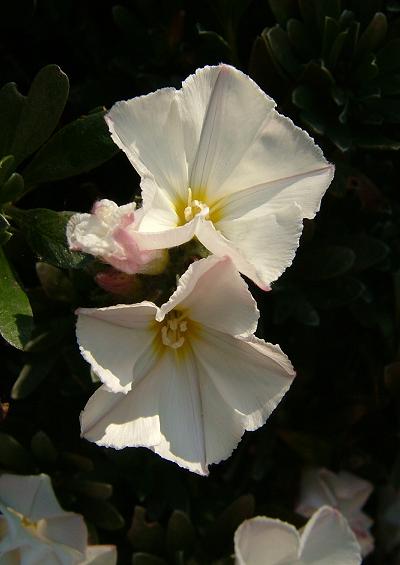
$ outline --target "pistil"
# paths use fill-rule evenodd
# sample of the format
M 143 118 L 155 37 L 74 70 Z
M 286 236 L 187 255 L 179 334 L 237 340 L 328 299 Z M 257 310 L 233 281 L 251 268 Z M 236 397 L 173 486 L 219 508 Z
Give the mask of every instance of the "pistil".
M 184 315 L 178 311 L 173 310 L 166 317 L 163 325 L 161 329 L 161 336 L 163 344 L 170 347 L 174 349 L 178 349 L 183 345 L 185 341 L 185 337 L 184 335 L 188 329 L 188 325 Z

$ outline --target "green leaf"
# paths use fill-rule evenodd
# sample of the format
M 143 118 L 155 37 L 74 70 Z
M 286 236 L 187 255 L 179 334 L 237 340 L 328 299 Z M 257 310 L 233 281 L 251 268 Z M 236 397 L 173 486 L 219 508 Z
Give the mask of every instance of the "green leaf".
M 291 449 L 301 457 L 306 464 L 319 466 L 324 465 L 329 465 L 331 460 L 332 448 L 330 444 L 324 439 L 316 437 L 315 434 L 311 435 L 306 433 L 289 430 L 280 430 L 279 435 Z
M 314 56 L 314 48 L 307 29 L 303 22 L 293 18 L 288 21 L 287 26 L 287 32 L 289 39 L 297 53 L 306 60 L 308 60 Z
M 286 24 L 290 18 L 296 17 L 298 13 L 297 2 L 296 0 L 268 0 L 270 8 L 278 23 L 284 28 L 286 27 Z
M 320 321 L 319 315 L 317 311 L 304 295 L 299 292 L 282 292 L 277 294 L 274 306 L 274 323 L 281 324 L 291 318 L 302 324 L 307 326 L 316 327 L 319 325 Z
M 10 344 L 19 349 L 23 349 L 24 345 L 28 342 L 33 328 L 32 310 L 28 298 L 16 278 L 10 266 L 2 248 L 0 248 L 0 333 Z
M 322 57 L 327 63 L 329 54 L 332 48 L 332 46 L 336 39 L 339 33 L 339 26 L 338 22 L 334 19 L 327 16 L 325 18 L 323 38 L 322 47 Z
M 365 53 L 376 51 L 382 44 L 386 36 L 388 25 L 386 15 L 379 12 L 374 15 L 369 24 L 360 37 L 355 50 L 355 58 L 359 58 L 363 57 Z
M 113 492 L 113 488 L 111 484 L 96 481 L 86 480 L 81 479 L 77 478 L 78 479 L 73 479 L 68 483 L 68 487 L 78 493 L 88 497 L 100 500 L 106 500 L 111 497 Z
M 377 54 L 376 58 L 379 69 L 381 75 L 388 74 L 400 70 L 400 58 L 398 55 L 400 51 L 400 38 L 396 38 L 388 42 Z
M 332 126 L 326 129 L 326 134 L 329 138 L 336 146 L 339 149 L 343 152 L 345 152 L 352 148 L 354 140 L 354 137 L 352 132 L 347 126 L 340 124 Z
M 82 117 L 69 124 L 57 132 L 49 141 L 35 156 L 24 172 L 24 177 L 27 184 L 31 185 L 63 179 L 89 171 L 113 157 L 119 150 L 112 140 L 104 118 L 104 112 L 99 112 Z
M 52 442 L 45 432 L 39 429 L 34 435 L 31 440 L 31 450 L 34 455 L 40 462 L 47 463 L 53 463 L 57 460 L 58 454 L 57 450 Z
M 298 255 L 296 263 L 296 272 L 302 276 L 305 280 L 316 281 L 331 279 L 349 271 L 353 265 L 355 260 L 355 255 L 353 251 L 343 246 L 338 246 L 328 245 L 326 246 L 312 246 L 306 251 Z
M 326 129 L 326 125 L 323 116 L 311 111 L 300 111 L 300 117 L 305 126 L 309 129 L 314 133 L 319 135 L 323 135 Z
M 140 506 L 136 506 L 134 510 L 131 526 L 127 534 L 129 540 L 135 550 L 149 552 L 162 553 L 165 543 L 165 537 L 164 528 L 157 522 L 151 522 L 146 520 L 146 509 Z
M 400 140 L 392 139 L 381 134 L 377 133 L 369 133 L 371 134 L 356 135 L 354 140 L 357 145 L 362 148 L 371 150 L 371 149 L 387 151 L 386 150 L 400 150 Z
M 79 252 L 71 251 L 69 249 L 66 237 L 66 226 L 68 221 L 72 214 L 68 212 L 57 212 L 46 209 L 41 209 L 23 210 L 15 208 L 9 208 L 8 212 L 12 218 L 16 223 L 34 252 L 44 261 L 60 268 L 82 268 L 86 266 L 91 259 L 89 256 Z
M 0 160 L 0 187 L 4 184 L 15 169 L 15 160 L 13 156 L 11 155 L 7 155 Z
M 26 98 L 22 95 L 18 91 L 15 83 L 7 83 L 0 91 L 0 122 L 1 126 L 0 131 L 0 157 L 10 154 L 10 150 L 15 134 L 22 110 L 25 104 Z
M 359 272 L 368 269 L 384 260 L 387 257 L 390 250 L 388 246 L 380 240 L 376 238 L 362 234 L 360 234 L 347 239 L 344 241 L 345 245 L 351 249 L 355 254 L 355 260 L 352 268 L 352 272 Z
M 167 531 L 167 546 L 169 551 L 172 555 L 178 551 L 183 551 L 184 553 L 188 553 L 192 550 L 195 540 L 195 533 L 194 528 L 188 516 L 183 511 L 175 510 L 172 514 L 168 522 Z
M 336 20 L 340 17 L 341 9 L 341 0 L 317 0 L 314 4 L 315 8 L 316 16 L 319 28 L 322 33 L 325 27 L 326 17 Z
M 64 108 L 69 92 L 69 82 L 67 77 L 57 65 L 48 65 L 39 71 L 31 86 L 23 107 L 10 151 L 15 157 L 18 164 L 37 150 L 51 135 L 57 125 Z
M 54 354 L 50 356 L 47 354 L 44 356 L 33 358 L 31 362 L 25 364 L 21 370 L 17 379 L 13 386 L 11 393 L 11 397 L 15 400 L 23 399 L 32 394 L 48 375 L 54 367 L 56 359 Z
M 298 3 L 302 19 L 309 29 L 312 30 L 315 28 L 316 22 L 316 18 L 314 2 L 312 2 L 309 0 L 298 0 Z
M 57 301 L 68 302 L 72 302 L 74 297 L 74 288 L 69 278 L 62 270 L 47 263 L 41 262 L 36 262 L 36 272 L 42 286 L 42 287 L 49 298 Z
M 9 471 L 20 473 L 31 473 L 35 471 L 35 468 L 33 464 L 29 453 L 15 438 L 8 434 L 0 431 L 0 466 Z
M 219 516 L 208 532 L 207 541 L 211 548 L 219 548 L 230 545 L 231 541 L 238 526 L 245 520 L 254 516 L 255 502 L 253 495 L 242 495 L 229 505 Z
M 286 72 L 290 75 L 296 75 L 301 71 L 301 66 L 295 57 L 290 43 L 287 34 L 283 29 L 277 25 L 272 28 L 263 31 L 263 35 L 266 40 L 275 60 L 282 68 Z
M 348 276 L 343 276 L 327 282 L 319 287 L 311 289 L 309 296 L 315 306 L 322 309 L 326 309 L 339 308 L 347 305 L 353 302 L 361 296 L 365 291 L 365 286 L 356 278 Z
M 8 202 L 12 202 L 16 201 L 23 195 L 25 186 L 23 177 L 18 173 L 12 173 L 6 182 L 1 186 L 0 191 L 0 205 Z
M 202 42 L 202 53 L 203 57 L 207 57 L 212 60 L 215 59 L 220 61 L 232 62 L 232 56 L 231 49 L 227 41 L 219 34 L 213 31 L 207 30 L 203 30 L 198 25 L 198 31 L 199 37 Z
M 167 565 L 166 561 L 165 560 L 151 554 L 142 552 L 138 552 L 133 555 L 132 561 L 132 565 Z
M 335 67 L 339 59 L 347 40 L 348 36 L 348 29 L 339 33 L 335 39 L 333 43 L 327 60 L 327 64 L 330 68 Z
M 109 531 L 113 531 L 121 529 L 125 523 L 122 516 L 113 504 L 105 500 L 91 498 L 85 499 L 82 498 L 82 510 L 85 517 L 94 523 L 98 527 Z

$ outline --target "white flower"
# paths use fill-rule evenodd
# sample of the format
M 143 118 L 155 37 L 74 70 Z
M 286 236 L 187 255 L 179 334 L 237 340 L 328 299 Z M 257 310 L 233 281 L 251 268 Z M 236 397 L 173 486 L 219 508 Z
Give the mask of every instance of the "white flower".
M 245 430 L 254 430 L 262 426 L 288 389 L 294 377 L 292 366 L 278 346 L 268 344 L 254 336 L 258 318 L 256 305 L 246 285 L 229 259 L 211 256 L 192 264 L 180 280 L 176 291 L 161 308 L 150 302 L 93 309 L 82 308 L 78 310 L 77 335 L 82 354 L 104 384 L 90 398 L 81 416 L 82 436 L 100 445 L 118 448 L 129 446 L 144 446 L 194 472 L 207 475 L 209 464 L 218 462 L 228 457 L 239 442 Z
M 236 531 L 234 539 L 236 561 L 236 565 L 359 565 L 361 561 L 360 548 L 355 537 L 344 518 L 339 512 L 325 505 L 314 513 L 303 529 L 301 533 L 292 525 L 282 521 L 265 517 L 256 517 L 243 522 Z
M 116 103 L 105 117 L 114 141 L 126 154 L 142 178 L 141 182 L 145 214 L 139 227 L 143 247 L 149 249 L 173 247 L 188 241 L 194 236 L 213 254 L 230 257 L 238 270 L 264 288 L 277 278 L 293 260 L 302 228 L 302 219 L 314 217 L 320 206 L 321 199 L 333 177 L 334 169 L 324 158 L 321 151 L 307 134 L 274 110 L 275 103 L 245 74 L 227 65 L 202 68 L 184 81 L 181 90 L 165 88 L 148 95 Z
M 54 494 L 50 479 L 46 474 L 25 476 L 2 474 L 0 478 L 0 537 L 0 563 L 6 565 L 115 565 L 117 558 L 115 547 L 103 545 L 95 546 L 87 546 L 87 530 L 81 515 L 63 511 Z
M 68 222 L 66 231 L 68 243 L 71 249 L 88 253 L 98 257 L 120 271 L 130 274 L 140 273 L 151 274 L 157 274 L 163 271 L 166 265 L 167 255 L 166 250 L 145 250 L 140 246 L 135 237 L 135 233 L 143 214 L 143 209 L 136 210 L 136 203 L 131 203 L 120 207 L 115 203 L 104 198 L 94 204 L 91 214 L 74 214 Z
M 369 530 L 373 522 L 361 509 L 365 504 L 373 489 L 373 484 L 346 471 L 341 471 L 337 474 L 325 468 L 312 468 L 304 471 L 302 478 L 299 502 L 295 511 L 308 518 L 321 505 L 327 504 L 336 508 L 345 516 L 357 538 L 364 557 L 374 549 L 374 539 Z

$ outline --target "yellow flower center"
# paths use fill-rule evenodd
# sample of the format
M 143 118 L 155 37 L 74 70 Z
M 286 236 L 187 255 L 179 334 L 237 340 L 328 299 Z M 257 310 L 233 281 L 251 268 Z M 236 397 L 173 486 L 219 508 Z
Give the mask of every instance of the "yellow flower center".
M 22 514 L 18 512 L 14 509 L 8 506 L 8 510 L 19 518 L 23 527 L 36 533 L 36 531 L 38 527 L 38 522 L 35 522 L 31 520 Z
M 214 203 L 210 203 L 205 189 L 199 188 L 193 189 L 189 187 L 187 190 L 187 200 L 179 199 L 175 203 L 175 208 L 178 218 L 178 225 L 183 225 L 191 221 L 195 216 L 200 215 L 205 219 L 215 223 L 221 219 L 221 216 L 219 202 Z
M 202 201 L 197 199 L 193 199 L 192 192 L 191 188 L 188 188 L 188 196 L 187 205 L 184 209 L 184 216 L 186 223 L 193 219 L 196 215 L 201 214 L 207 219 L 209 219 L 209 209 L 207 205 Z
M 188 329 L 188 323 L 185 317 L 185 315 L 178 311 L 172 310 L 164 319 L 161 329 L 161 338 L 164 345 L 178 350 L 185 342 L 185 335 Z

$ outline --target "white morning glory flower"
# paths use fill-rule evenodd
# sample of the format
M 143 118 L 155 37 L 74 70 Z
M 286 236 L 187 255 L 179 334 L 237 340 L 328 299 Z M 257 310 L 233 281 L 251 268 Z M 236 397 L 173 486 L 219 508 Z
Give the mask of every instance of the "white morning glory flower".
M 65 512 L 58 503 L 53 490 L 50 478 L 46 474 L 27 476 L 4 474 L 0 476 L 0 563 L 6 565 L 116 565 L 117 556 L 115 547 L 105 545 L 87 546 L 87 530 L 82 516 L 71 512 Z
M 72 250 L 84 252 L 98 257 L 118 270 L 130 274 L 140 273 L 151 274 L 158 274 L 164 270 L 167 260 L 167 252 L 163 250 L 146 250 L 141 247 L 135 237 L 135 233 L 143 215 L 143 209 L 136 210 L 136 203 L 130 203 L 120 207 L 112 201 L 104 199 L 95 203 L 91 213 L 79 213 L 72 216 L 67 225 L 66 233 L 69 246 Z
M 337 474 L 325 468 L 311 468 L 305 470 L 302 477 L 299 501 L 296 510 L 301 515 L 308 517 L 323 504 L 327 504 L 336 508 L 346 517 L 361 547 L 363 556 L 368 554 L 374 549 L 374 539 L 369 530 L 373 523 L 372 519 L 361 510 L 373 490 L 373 484 L 346 471 L 341 471 Z
M 229 259 L 211 256 L 192 264 L 180 279 L 176 290 L 161 308 L 150 302 L 101 308 L 82 308 L 78 310 L 77 336 L 81 352 L 104 384 L 90 398 L 81 416 L 82 436 L 100 445 L 117 448 L 144 446 L 187 469 L 203 475 L 208 473 L 208 465 L 227 458 L 239 442 L 245 430 L 254 430 L 262 426 L 288 389 L 294 377 L 291 363 L 278 346 L 266 343 L 254 336 L 259 314 L 248 288 Z
M 361 562 L 360 547 L 345 518 L 335 509 L 325 506 L 314 513 L 300 533 L 294 526 L 276 519 L 260 516 L 247 520 L 240 525 L 234 536 L 236 565 L 359 565 Z
M 176 247 L 195 236 L 212 254 L 231 257 L 237 269 L 265 289 L 291 264 L 297 248 L 304 218 L 313 218 L 319 209 L 322 196 L 333 178 L 334 166 L 328 163 L 309 135 L 275 110 L 275 103 L 246 75 L 231 66 L 221 65 L 200 69 L 184 81 L 181 89 L 167 88 L 126 101 L 117 102 L 107 114 L 106 118 L 113 140 L 125 153 L 142 178 L 141 183 L 145 214 L 139 226 L 144 249 Z

